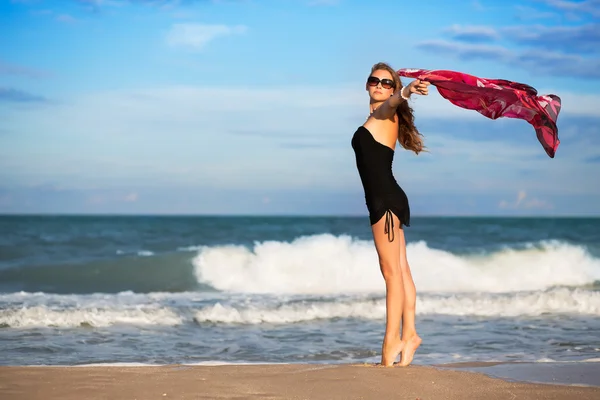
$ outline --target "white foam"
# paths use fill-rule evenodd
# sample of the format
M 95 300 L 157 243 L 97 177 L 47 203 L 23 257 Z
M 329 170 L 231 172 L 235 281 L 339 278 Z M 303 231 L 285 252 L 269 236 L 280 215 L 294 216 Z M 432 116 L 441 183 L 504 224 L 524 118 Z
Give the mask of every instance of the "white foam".
M 385 303 L 381 301 L 358 301 L 343 303 L 317 303 L 286 305 L 275 308 L 267 308 L 259 306 L 224 306 L 220 303 L 206 307 L 195 313 L 195 321 L 200 322 L 237 323 L 250 324 L 270 323 L 275 324 L 283 324 L 309 321 L 321 319 L 344 318 L 363 318 L 367 319 L 380 318 L 385 312 Z
M 65 367 L 87 367 L 85 368 L 94 367 L 153 367 L 160 366 L 160 364 L 139 363 L 131 362 L 118 362 L 114 363 L 95 363 L 85 364 L 69 365 L 65 365 Z
M 426 295 L 417 297 L 417 315 L 432 315 L 436 314 L 462 316 L 508 317 L 523 316 L 537 316 L 545 314 L 578 314 L 600 316 L 600 293 L 577 289 L 558 288 L 542 292 L 496 294 L 476 293 L 445 295 Z M 358 318 L 376 320 L 385 320 L 385 298 L 359 300 L 316 302 L 309 301 L 272 307 L 261 305 L 224 305 L 220 303 L 205 307 L 195 313 L 195 320 L 200 323 L 206 322 L 248 324 L 284 324 L 336 318 Z
M 177 325 L 182 323 L 182 318 L 173 311 L 166 308 L 148 307 L 100 309 L 96 308 L 76 309 L 54 309 L 41 305 L 42 306 L 25 307 L 13 309 L 0 309 L 0 325 L 7 325 L 14 328 L 49 327 L 77 327 L 85 324 L 96 327 L 103 327 L 120 324 L 141 325 Z
M 569 364 L 588 363 L 593 363 L 600 362 L 600 358 L 593 358 L 577 360 L 556 360 L 549 358 L 541 358 L 543 359 L 535 360 L 536 363 L 544 363 L 565 364 Z
M 149 295 L 128 296 L 120 295 L 59 295 L 37 296 L 5 306 L 0 311 L 0 324 L 14 328 L 45 327 L 78 327 L 84 325 L 99 327 L 118 325 L 174 326 L 195 321 L 201 324 L 207 322 L 243 324 L 283 324 L 342 318 L 357 318 L 371 320 L 383 320 L 385 316 L 385 300 L 381 292 L 377 297 L 347 296 L 307 297 L 303 299 L 279 296 L 244 296 L 237 298 L 232 296 L 209 300 L 211 305 L 201 306 L 191 292 L 186 299 L 185 294 L 162 297 L 158 300 Z M 559 314 L 600 316 L 600 292 L 582 289 L 555 288 L 544 291 L 497 293 L 460 293 L 438 294 L 419 293 L 417 300 L 417 315 L 483 316 L 492 317 L 536 316 L 547 314 Z
M 298 238 L 292 242 L 270 241 L 255 244 L 252 250 L 240 245 L 202 247 L 193 261 L 198 280 L 223 291 L 249 293 L 302 294 L 365 293 L 380 292 L 384 287 L 374 246 L 371 241 L 355 240 L 348 236 L 337 236 L 324 234 Z M 600 260 L 594 258 L 582 247 L 559 242 L 543 242 L 525 249 L 509 249 L 482 256 L 459 256 L 446 251 L 429 248 L 425 242 L 418 242 L 407 245 L 407 253 L 414 280 L 420 292 L 485 292 L 496 293 L 516 291 L 543 290 L 555 286 L 576 286 L 588 284 L 600 279 Z
M 522 292 L 502 294 L 477 293 L 457 294 L 446 296 L 436 296 L 426 297 L 421 300 L 417 299 L 418 314 L 436 314 L 468 316 L 510 317 L 523 316 L 537 316 L 547 314 L 576 314 L 600 316 L 600 292 L 577 289 L 557 288 L 541 292 Z
M 134 253 L 138 255 L 139 256 L 153 256 L 155 253 L 151 251 L 147 250 L 140 250 Z M 116 252 L 117 255 L 130 254 L 132 254 L 132 252 L 128 252 L 118 249 Z

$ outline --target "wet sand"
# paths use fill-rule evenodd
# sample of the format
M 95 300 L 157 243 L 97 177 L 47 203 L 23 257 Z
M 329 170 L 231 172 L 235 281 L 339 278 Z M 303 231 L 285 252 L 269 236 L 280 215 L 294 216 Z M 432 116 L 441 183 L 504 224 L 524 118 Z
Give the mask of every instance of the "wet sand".
M 490 376 L 513 381 L 524 381 L 532 383 L 545 383 L 569 385 L 600 386 L 600 359 L 593 362 L 542 362 L 538 363 L 522 362 L 507 362 L 487 363 L 483 362 L 473 363 L 466 363 L 446 364 L 439 367 L 443 368 L 449 368 L 483 373 Z
M 157 399 L 304 399 L 316 400 L 385 399 L 459 399 L 463 400 L 528 399 L 600 399 L 600 387 L 519 382 L 492 377 L 480 372 L 495 365 L 464 365 L 453 367 L 418 366 L 387 368 L 365 364 L 326 365 L 316 364 L 266 364 L 262 365 L 230 365 L 200 366 L 177 365 L 157 366 L 54 366 L 0 367 L 0 399 L 47 400 L 59 399 L 67 400 L 126 399 L 148 400 Z M 527 372 L 520 366 L 522 379 L 526 379 Z M 537 365 L 529 365 L 530 370 L 537 370 Z M 468 368 L 476 368 L 479 372 L 473 372 Z

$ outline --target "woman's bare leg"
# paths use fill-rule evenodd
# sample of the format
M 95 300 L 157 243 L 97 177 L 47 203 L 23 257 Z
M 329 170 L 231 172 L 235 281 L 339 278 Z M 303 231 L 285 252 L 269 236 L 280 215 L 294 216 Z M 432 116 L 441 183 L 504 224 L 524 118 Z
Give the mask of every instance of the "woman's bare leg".
M 402 336 L 403 350 L 400 365 L 405 366 L 409 365 L 412 361 L 415 352 L 421 343 L 421 338 L 417 335 L 415 323 L 416 303 L 416 289 L 409 266 L 406 253 L 406 246 L 404 232 L 401 228 L 399 234 L 395 237 L 399 240 L 400 252 L 400 267 L 403 279 L 403 284 L 405 296 L 404 299 L 402 317 Z
M 392 366 L 400 352 L 402 352 L 403 343 L 400 337 L 400 325 L 403 313 L 405 292 L 402 274 L 400 254 L 400 241 L 396 239 L 390 242 L 384 228 L 385 226 L 386 217 L 384 215 L 376 224 L 372 225 L 374 240 L 379 259 L 380 267 L 386 286 L 386 327 L 385 334 L 382 346 L 382 355 L 381 362 L 383 366 Z M 400 223 L 394 214 L 394 237 L 398 238 Z

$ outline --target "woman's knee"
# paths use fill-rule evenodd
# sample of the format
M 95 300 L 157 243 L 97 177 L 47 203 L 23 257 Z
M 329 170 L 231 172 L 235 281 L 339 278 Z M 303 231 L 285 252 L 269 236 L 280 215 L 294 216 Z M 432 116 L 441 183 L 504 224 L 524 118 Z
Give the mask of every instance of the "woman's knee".
M 379 262 L 381 271 L 383 276 L 386 281 L 389 279 L 393 280 L 396 279 L 402 279 L 402 271 L 399 263 L 384 259 L 380 258 Z
M 410 273 L 410 267 L 407 259 L 405 254 L 403 254 L 403 255 L 400 259 L 400 268 L 403 274 L 404 273 Z

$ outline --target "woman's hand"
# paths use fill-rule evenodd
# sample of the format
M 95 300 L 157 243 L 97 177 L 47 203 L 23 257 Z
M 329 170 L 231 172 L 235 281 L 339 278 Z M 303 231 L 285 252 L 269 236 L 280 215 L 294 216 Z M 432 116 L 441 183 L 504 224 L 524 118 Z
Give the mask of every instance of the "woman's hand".
M 430 82 L 425 81 L 417 79 L 413 81 L 408 85 L 411 94 L 413 93 L 421 95 L 428 95 L 428 87 L 430 84 Z

